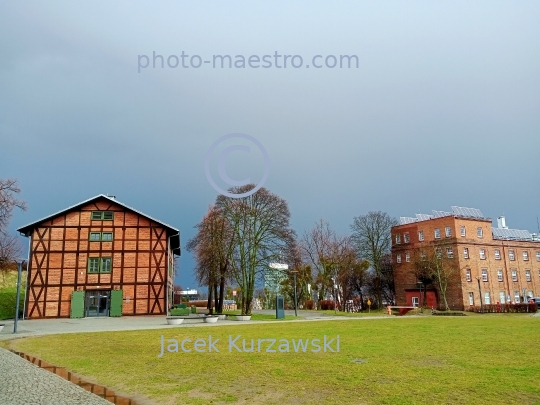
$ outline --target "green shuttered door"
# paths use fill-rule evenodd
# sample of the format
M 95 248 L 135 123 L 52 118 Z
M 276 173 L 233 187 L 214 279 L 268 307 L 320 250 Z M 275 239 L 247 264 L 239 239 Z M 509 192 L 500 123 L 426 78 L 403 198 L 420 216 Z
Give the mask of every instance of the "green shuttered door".
M 111 292 L 110 305 L 110 316 L 113 317 L 117 317 L 122 316 L 123 293 L 123 291 L 121 290 L 112 290 Z
M 71 307 L 70 318 L 80 318 L 84 317 L 85 297 L 85 291 L 73 291 L 71 298 Z

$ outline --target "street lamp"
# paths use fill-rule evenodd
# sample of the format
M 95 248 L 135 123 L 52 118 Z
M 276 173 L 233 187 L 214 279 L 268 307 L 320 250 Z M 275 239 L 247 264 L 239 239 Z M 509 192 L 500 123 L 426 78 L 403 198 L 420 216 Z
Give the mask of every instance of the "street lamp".
M 481 313 L 484 313 L 483 305 L 482 294 L 480 281 L 480 277 L 477 276 L 476 278 L 477 278 L 478 285 L 480 297 Z
M 17 263 L 18 269 L 17 287 L 16 294 L 16 305 L 14 323 L 14 328 L 13 333 L 16 334 L 17 330 L 19 314 L 20 289 L 21 288 L 22 268 L 25 262 L 25 260 L 15 260 L 16 265 Z
M 294 282 L 294 303 L 295 313 L 295 317 L 297 317 L 297 297 L 296 280 L 296 275 L 298 272 L 298 270 L 291 270 L 292 274 L 293 272 Z

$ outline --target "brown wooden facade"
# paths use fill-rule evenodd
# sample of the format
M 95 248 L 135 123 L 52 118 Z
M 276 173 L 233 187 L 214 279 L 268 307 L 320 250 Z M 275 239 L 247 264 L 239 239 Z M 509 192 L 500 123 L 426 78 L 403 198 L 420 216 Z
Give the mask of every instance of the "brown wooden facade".
M 174 273 L 174 256 L 180 254 L 179 231 L 129 207 L 108 196 L 100 195 L 18 230 L 30 239 L 30 246 L 25 314 L 25 319 L 70 317 L 72 291 L 95 291 L 123 290 L 122 315 L 151 315 L 166 314 L 168 304 L 172 304 Z M 107 264 L 95 271 L 90 262 Z M 96 219 L 99 213 L 108 212 L 107 219 Z

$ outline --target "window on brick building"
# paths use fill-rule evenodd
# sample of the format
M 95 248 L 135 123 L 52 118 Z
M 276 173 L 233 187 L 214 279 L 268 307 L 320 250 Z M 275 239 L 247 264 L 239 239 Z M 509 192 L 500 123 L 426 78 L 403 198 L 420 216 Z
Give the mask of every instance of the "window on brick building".
M 406 262 L 410 262 L 411 261 L 410 258 L 410 254 L 408 253 L 407 252 L 405 256 Z
M 524 251 L 522 252 L 523 256 L 523 260 L 525 261 L 528 261 L 529 260 L 529 256 L 528 251 Z
M 397 254 L 396 257 L 396 259 L 397 263 L 401 263 L 401 254 Z
M 477 230 L 477 236 L 478 238 L 482 238 L 483 236 L 483 229 L 480 227 L 478 227 Z
M 529 282 L 531 281 L 531 274 L 530 270 L 526 270 L 525 273 L 526 281 Z
M 445 236 L 447 237 L 451 237 L 452 235 L 451 231 L 451 227 L 447 226 L 446 228 L 445 226 Z
M 434 235 L 435 239 L 439 239 L 441 237 L 440 233 L 440 229 L 439 228 L 435 228 L 434 231 Z
M 466 227 L 464 226 L 460 226 L 460 233 L 462 237 L 465 237 L 466 235 Z
M 409 237 L 409 233 L 405 233 L 404 236 L 404 243 L 409 243 L 410 239 Z
M 479 255 L 480 259 L 486 259 L 485 250 L 486 249 L 480 249 L 479 251 Z
M 469 297 L 469 304 L 470 306 L 474 306 L 474 293 L 472 292 L 470 292 L 468 293 Z
M 419 231 L 418 233 L 418 237 L 419 241 L 424 241 L 424 233 L 423 231 Z M 538 253 L 540 253 L 539 251 Z
M 487 269 L 483 269 L 481 270 L 482 276 L 482 281 L 487 282 L 488 280 L 488 276 Z
M 401 238 L 399 234 L 396 234 L 395 237 L 395 242 L 396 244 L 400 244 L 401 242 Z
M 505 292 L 504 291 L 500 291 L 499 296 L 499 301 L 501 304 L 505 304 L 506 300 Z
M 468 248 L 464 248 L 463 251 L 463 255 L 465 259 L 468 259 L 469 257 L 469 252 Z
M 520 292 L 518 291 L 514 291 L 514 302 L 516 303 L 520 303 Z
M 496 260 L 500 260 L 501 258 L 500 251 L 499 249 L 495 249 L 494 254 L 494 256 Z
M 537 251 L 536 254 L 536 260 L 539 261 L 540 261 L 540 251 Z
M 501 282 L 503 281 L 503 273 L 501 269 L 497 270 L 497 273 L 498 281 Z
M 508 253 L 509 256 L 509 260 L 514 261 L 515 259 L 515 257 L 514 250 L 509 250 Z
M 490 305 L 491 303 L 490 296 L 490 292 L 485 292 L 484 297 L 484 302 L 486 305 Z
M 470 282 L 471 280 L 472 282 L 471 272 L 470 268 L 469 270 L 468 268 L 466 271 L 466 281 Z
M 517 282 L 518 280 L 517 274 L 517 270 L 512 270 L 511 272 L 512 280 L 513 282 Z
M 449 258 L 453 258 L 454 256 L 453 251 L 454 250 L 450 247 L 446 249 L 448 259 Z

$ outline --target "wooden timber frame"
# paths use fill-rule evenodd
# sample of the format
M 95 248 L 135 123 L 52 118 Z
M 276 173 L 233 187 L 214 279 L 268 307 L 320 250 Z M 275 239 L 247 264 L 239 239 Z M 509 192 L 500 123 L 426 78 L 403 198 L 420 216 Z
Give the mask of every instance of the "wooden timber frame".
M 90 199 L 19 229 L 23 235 L 30 238 L 30 245 L 25 312 L 26 319 L 49 318 L 64 318 L 70 316 L 72 291 L 109 290 L 123 290 L 122 315 L 165 315 L 172 302 L 175 256 L 180 256 L 180 238 L 178 230 L 119 202 L 114 197 L 99 195 Z M 88 263 L 90 258 L 112 258 L 110 273 L 88 273 Z M 90 241 L 90 232 L 113 232 L 111 241 Z M 93 220 L 91 214 L 96 211 L 113 212 L 113 220 Z

